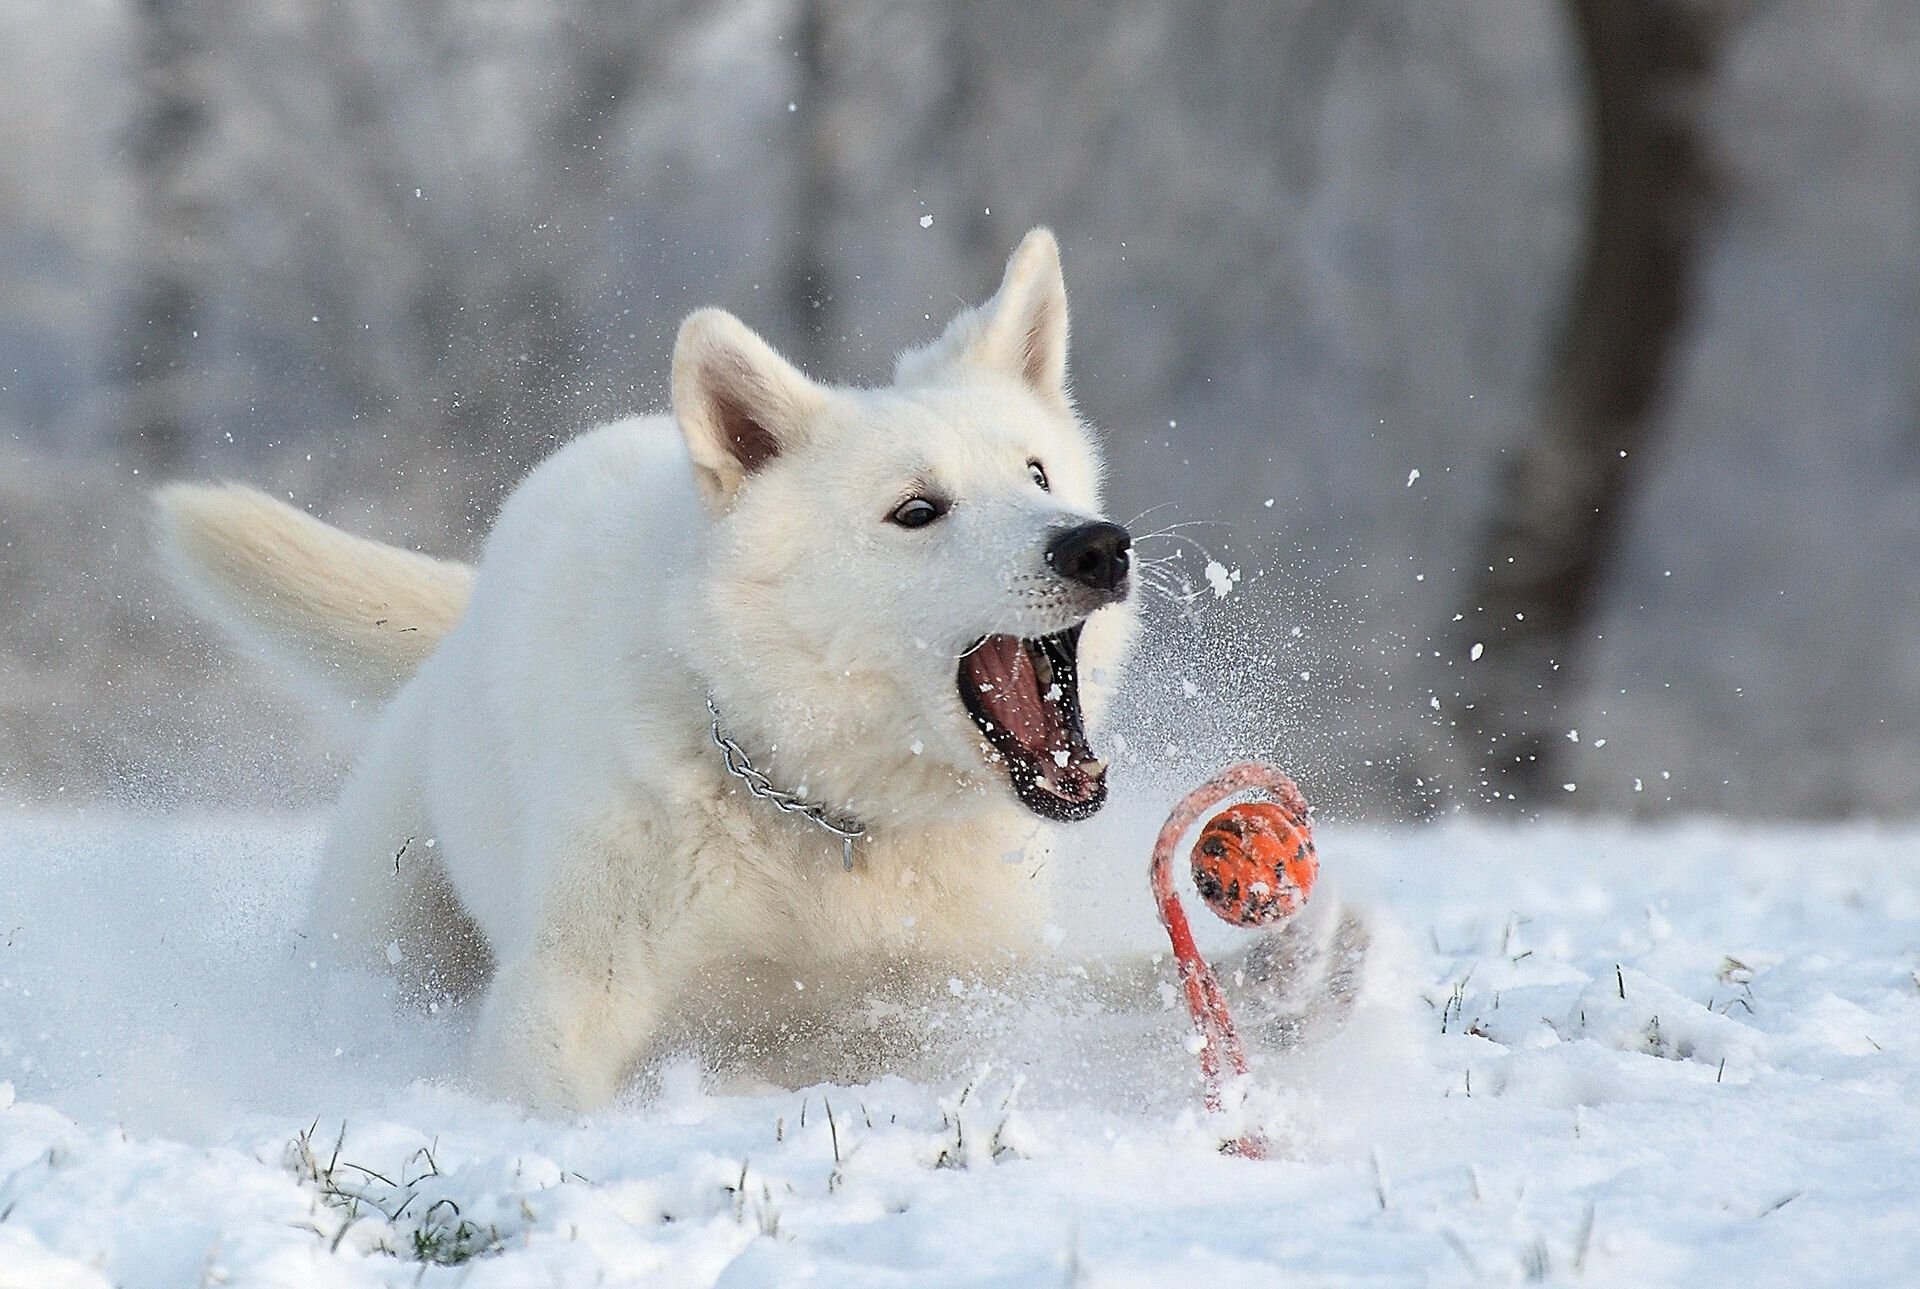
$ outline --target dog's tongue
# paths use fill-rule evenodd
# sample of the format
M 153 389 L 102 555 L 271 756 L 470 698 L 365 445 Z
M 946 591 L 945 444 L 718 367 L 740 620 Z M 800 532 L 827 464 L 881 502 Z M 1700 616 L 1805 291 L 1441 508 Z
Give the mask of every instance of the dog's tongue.
M 987 637 L 967 658 L 966 668 L 982 711 L 1008 733 L 1031 759 L 1040 777 L 1062 795 L 1078 796 L 1089 787 L 1086 771 L 1093 759 L 1083 735 L 1067 717 L 1067 699 L 1059 686 L 1073 682 L 1070 677 L 1055 677 L 1043 690 L 1031 648 L 1020 639 L 1006 634 Z
M 969 658 L 969 669 L 982 709 L 1027 749 L 1039 755 L 1046 751 L 1067 750 L 1064 723 L 1057 719 L 1055 705 L 1043 698 L 1032 654 L 1020 639 L 1006 635 L 987 636 Z

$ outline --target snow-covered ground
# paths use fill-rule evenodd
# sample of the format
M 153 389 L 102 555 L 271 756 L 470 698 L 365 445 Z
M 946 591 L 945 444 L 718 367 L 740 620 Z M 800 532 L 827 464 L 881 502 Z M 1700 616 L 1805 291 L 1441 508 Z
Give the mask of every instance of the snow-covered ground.
M 0 818 L 0 1286 L 381 1285 L 1475 1284 L 1526 1281 L 1624 1285 L 1897 1285 L 1920 1277 L 1920 833 L 1865 828 L 1622 827 L 1571 821 L 1516 828 L 1321 829 L 1327 881 L 1369 911 L 1376 937 L 1362 1008 L 1341 1035 L 1305 1051 L 1256 1050 L 1246 1109 L 1279 1145 L 1265 1163 L 1224 1157 L 1198 1103 L 1183 1013 L 1149 1008 L 1117 1015 L 1045 1000 L 956 998 L 948 1022 L 973 1036 L 979 1059 L 940 1077 L 788 1091 L 713 1089 L 690 1062 L 670 1063 L 623 1107 L 576 1123 L 542 1123 L 461 1092 L 455 1080 L 467 1017 L 398 1012 L 373 983 L 313 966 L 296 928 L 317 834 L 311 821 L 162 821 L 21 814 Z M 1160 945 L 1143 881 L 1151 803 L 1122 804 L 1075 838 L 1064 878 L 1096 890 L 1062 952 Z

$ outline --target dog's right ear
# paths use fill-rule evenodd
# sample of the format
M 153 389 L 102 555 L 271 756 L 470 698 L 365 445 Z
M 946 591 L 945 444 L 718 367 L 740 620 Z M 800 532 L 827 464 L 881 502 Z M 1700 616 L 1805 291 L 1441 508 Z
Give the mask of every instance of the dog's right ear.
M 896 382 L 904 384 L 918 383 L 952 367 L 968 365 L 1012 376 L 1064 412 L 1073 409 L 1067 381 L 1068 307 L 1058 244 L 1051 231 L 1036 227 L 1025 236 L 1009 259 L 998 292 L 983 305 L 960 313 L 933 344 L 902 354 L 896 362 Z
M 785 360 L 745 324 L 721 309 L 701 309 L 687 318 L 679 331 L 672 364 L 672 403 L 704 500 L 717 513 L 725 513 L 743 481 L 796 442 L 826 401 L 826 391 Z

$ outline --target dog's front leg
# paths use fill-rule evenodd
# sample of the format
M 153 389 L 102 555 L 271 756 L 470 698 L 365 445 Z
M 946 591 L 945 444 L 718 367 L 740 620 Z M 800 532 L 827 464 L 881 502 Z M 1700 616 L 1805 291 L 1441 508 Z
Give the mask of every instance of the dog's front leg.
M 618 1093 L 628 1069 L 646 1047 L 661 1017 L 658 989 L 643 952 L 617 942 L 579 943 L 576 926 L 562 943 L 546 936 L 529 953 L 502 964 L 487 996 L 476 1035 L 475 1067 L 484 1090 L 546 1114 L 566 1114 L 601 1107 Z
M 1365 984 L 1364 973 L 1373 933 L 1358 909 L 1324 897 L 1284 927 L 1255 941 L 1243 954 L 1220 965 L 1223 976 L 1235 980 L 1247 1002 L 1245 1027 L 1250 1035 L 1273 1046 L 1291 1046 L 1315 1040 L 1341 1027 L 1355 1008 Z
M 1234 1019 L 1249 1042 L 1271 1048 L 1293 1047 L 1316 1040 L 1342 1027 L 1361 997 L 1373 933 L 1360 911 L 1333 898 L 1319 898 L 1291 921 L 1211 960 L 1227 994 Z M 1152 955 L 1103 958 L 1077 964 L 1068 979 L 1072 991 L 1118 1013 L 1178 1008 L 1177 968 L 1164 951 Z M 1058 983 L 1057 962 L 1051 978 Z

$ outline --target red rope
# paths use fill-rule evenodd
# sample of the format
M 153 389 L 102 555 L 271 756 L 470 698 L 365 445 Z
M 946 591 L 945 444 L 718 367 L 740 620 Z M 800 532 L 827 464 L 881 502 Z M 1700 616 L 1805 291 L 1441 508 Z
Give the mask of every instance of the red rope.
M 1228 798 L 1247 791 L 1261 791 L 1276 797 L 1284 808 L 1304 819 L 1308 807 L 1292 780 L 1274 768 L 1257 762 L 1240 762 L 1226 768 L 1185 796 L 1174 808 L 1161 829 L 1154 848 L 1149 877 L 1160 921 L 1167 930 L 1194 1027 L 1202 1042 L 1199 1054 L 1207 1111 L 1218 1114 L 1223 1110 L 1222 1061 L 1236 1078 L 1247 1073 L 1245 1053 L 1232 1022 L 1228 1006 L 1215 973 L 1200 954 L 1173 886 L 1172 857 L 1182 837 L 1206 812 Z M 1262 1159 L 1267 1151 L 1263 1139 L 1249 1134 L 1228 1143 L 1227 1152 Z

